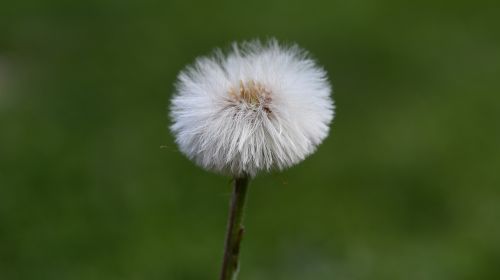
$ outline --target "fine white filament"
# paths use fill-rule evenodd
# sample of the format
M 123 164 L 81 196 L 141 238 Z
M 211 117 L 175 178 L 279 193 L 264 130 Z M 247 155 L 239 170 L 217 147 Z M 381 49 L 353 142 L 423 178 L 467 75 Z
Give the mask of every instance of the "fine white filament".
M 331 88 L 326 72 L 313 61 L 306 52 L 295 45 L 287 47 L 280 45 L 275 39 L 264 43 L 254 41 L 238 44 L 234 43 L 230 52 L 226 54 L 218 50 L 211 56 L 199 58 L 179 74 L 170 110 L 172 121 L 171 129 L 182 152 L 203 168 L 220 173 L 236 176 L 255 176 L 258 171 L 280 170 L 296 164 L 312 153 L 328 134 L 330 124 L 334 115 L 334 105 L 331 96 Z

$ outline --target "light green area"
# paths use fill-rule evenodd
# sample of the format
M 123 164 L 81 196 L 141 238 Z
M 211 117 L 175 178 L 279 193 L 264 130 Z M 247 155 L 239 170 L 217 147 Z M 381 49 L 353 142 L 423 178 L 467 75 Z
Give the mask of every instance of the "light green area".
M 179 153 L 168 130 L 167 105 L 178 70 L 198 56 L 236 40 L 275 36 L 281 41 L 296 42 L 309 50 L 331 75 L 338 109 L 330 136 L 313 156 L 289 171 L 260 176 L 251 183 L 246 220 L 246 234 L 242 247 L 240 280 L 393 280 L 413 280 L 500 279 L 500 30 L 498 1 L 309 1 L 133 1 L 99 0 L 84 1 L 17 1 L 0 2 L 0 280 L 111 280 L 154 279 L 183 280 L 217 279 L 221 259 L 230 187 L 229 179 L 200 170 Z

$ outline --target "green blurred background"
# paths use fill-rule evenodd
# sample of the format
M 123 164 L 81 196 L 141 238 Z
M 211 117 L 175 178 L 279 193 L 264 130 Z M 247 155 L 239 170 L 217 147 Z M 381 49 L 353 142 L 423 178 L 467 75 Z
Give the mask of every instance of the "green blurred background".
M 335 87 L 337 114 L 330 135 L 316 153 L 301 164 L 284 172 L 260 176 L 252 182 L 246 217 L 247 234 L 243 243 L 241 280 L 404 279 L 500 279 L 500 22 L 498 1 L 311 1 L 125 1 L 109 0 L 49 1 L 21 0 L 0 3 L 0 280 L 28 279 L 124 279 L 217 279 L 221 258 L 231 180 L 201 170 L 179 153 L 169 132 L 167 107 L 177 73 L 197 56 L 209 53 L 215 47 L 229 45 L 231 41 L 276 36 L 280 41 L 295 42 L 309 50 L 327 70 Z

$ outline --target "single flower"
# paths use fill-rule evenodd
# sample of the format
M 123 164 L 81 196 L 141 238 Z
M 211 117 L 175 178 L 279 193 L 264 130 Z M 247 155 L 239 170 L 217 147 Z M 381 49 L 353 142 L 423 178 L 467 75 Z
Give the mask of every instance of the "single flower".
M 243 214 L 249 178 L 255 176 L 260 170 L 284 169 L 301 161 L 315 150 L 328 134 L 330 124 L 334 115 L 334 106 L 331 97 L 331 87 L 325 71 L 315 63 L 305 51 L 296 46 L 284 47 L 275 40 L 271 40 L 263 44 L 258 41 L 233 44 L 232 51 L 226 55 L 218 49 L 212 56 L 198 58 L 193 65 L 189 66 L 180 73 L 171 106 L 172 130 L 181 151 L 203 168 L 225 174 L 231 175 L 234 179 L 220 280 L 235 280 L 238 272 L 240 245 L 244 231 L 243 222 Z
M 230 52 L 226 54 L 219 50 L 210 56 L 199 58 L 179 74 L 175 93 L 171 105 L 172 131 L 182 152 L 203 168 L 236 177 L 254 176 L 260 171 L 281 170 L 298 163 L 313 152 L 328 134 L 330 123 L 334 116 L 334 105 L 331 96 L 331 87 L 324 69 L 318 66 L 307 52 L 295 45 L 291 46 L 280 45 L 275 39 L 264 43 L 257 41 L 245 42 L 240 44 L 234 43 Z

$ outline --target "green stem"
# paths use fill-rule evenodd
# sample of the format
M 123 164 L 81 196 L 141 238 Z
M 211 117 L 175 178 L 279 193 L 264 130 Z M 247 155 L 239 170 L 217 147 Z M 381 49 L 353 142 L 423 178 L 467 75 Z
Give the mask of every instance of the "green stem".
M 242 223 L 243 219 L 244 208 L 249 180 L 247 176 L 244 176 L 239 178 L 235 178 L 233 184 L 233 191 L 231 199 L 229 217 L 226 235 L 224 254 L 223 262 L 220 276 L 220 280 L 236 280 L 239 264 L 239 256 L 240 246 L 244 232 L 244 228 Z

